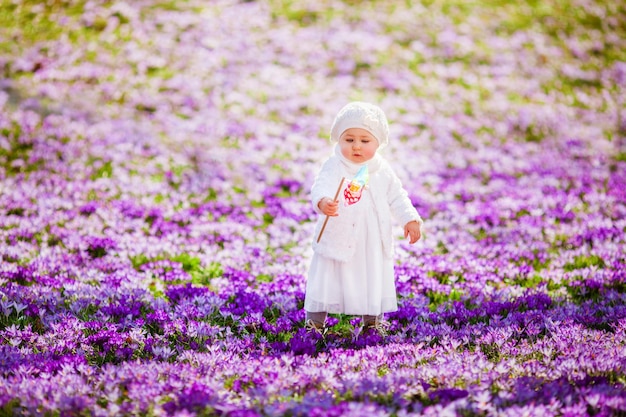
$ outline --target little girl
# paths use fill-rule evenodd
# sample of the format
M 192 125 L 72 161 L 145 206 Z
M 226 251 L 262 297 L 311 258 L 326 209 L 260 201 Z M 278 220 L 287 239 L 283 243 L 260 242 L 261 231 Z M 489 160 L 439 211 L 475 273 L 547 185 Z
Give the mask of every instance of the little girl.
M 311 200 L 316 211 L 320 216 L 317 223 L 313 244 L 314 255 L 310 266 L 305 294 L 306 325 L 309 330 L 322 332 L 328 312 L 362 316 L 364 329 L 373 328 L 384 334 L 383 313 L 397 310 L 393 257 L 392 216 L 404 226 L 404 235 L 413 244 L 421 238 L 422 219 L 411 203 L 400 181 L 387 161 L 376 152 L 388 144 L 389 128 L 385 113 L 377 106 L 362 102 L 351 102 L 341 109 L 334 121 L 331 130 L 331 142 L 336 142 L 334 154 L 323 165 L 315 180 L 311 190 Z M 369 180 L 360 193 L 353 194 L 345 188 L 358 173 L 361 178 L 366 164 Z

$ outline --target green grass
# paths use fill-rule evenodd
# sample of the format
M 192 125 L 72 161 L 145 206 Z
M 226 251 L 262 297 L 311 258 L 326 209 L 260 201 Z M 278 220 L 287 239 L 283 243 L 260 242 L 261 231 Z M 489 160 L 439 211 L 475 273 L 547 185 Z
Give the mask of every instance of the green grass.
M 9 0 L 0 0 L 0 53 L 12 53 L 19 47 L 26 47 L 44 41 L 55 40 L 66 30 L 61 26 L 52 18 L 56 14 L 71 17 L 80 16 L 83 12 L 85 1 L 55 0 L 45 2 L 34 0 L 21 0 L 16 4 Z
M 578 269 L 582 269 L 594 266 L 600 268 L 604 268 L 605 264 L 604 260 L 600 257 L 596 255 L 592 255 L 586 256 L 583 255 L 575 257 L 573 262 L 564 265 L 563 270 L 570 272 Z

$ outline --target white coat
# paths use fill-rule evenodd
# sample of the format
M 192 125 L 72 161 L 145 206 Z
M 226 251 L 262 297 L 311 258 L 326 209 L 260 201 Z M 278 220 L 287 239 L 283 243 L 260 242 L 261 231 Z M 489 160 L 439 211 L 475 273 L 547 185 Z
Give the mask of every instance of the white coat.
M 315 229 L 313 244 L 314 253 L 339 261 L 348 261 L 353 257 L 356 245 L 355 221 L 349 214 L 349 207 L 344 207 L 343 188 L 355 175 L 361 165 L 352 163 L 342 156 L 338 146 L 335 149 L 335 154 L 325 161 L 313 184 L 311 191 L 311 201 L 315 210 L 320 214 Z M 392 227 L 392 215 L 402 227 L 411 221 L 423 222 L 417 211 L 413 206 L 399 179 L 387 161 L 376 153 L 374 158 L 367 162 L 369 173 L 369 182 L 367 189 L 373 199 L 375 212 L 371 217 L 373 221 L 377 221 L 381 237 L 384 255 L 392 258 L 394 249 Z M 317 204 L 322 198 L 334 196 L 342 177 L 346 178 L 339 196 L 339 205 L 338 216 L 330 217 L 318 244 L 317 239 L 326 216 L 322 214 Z

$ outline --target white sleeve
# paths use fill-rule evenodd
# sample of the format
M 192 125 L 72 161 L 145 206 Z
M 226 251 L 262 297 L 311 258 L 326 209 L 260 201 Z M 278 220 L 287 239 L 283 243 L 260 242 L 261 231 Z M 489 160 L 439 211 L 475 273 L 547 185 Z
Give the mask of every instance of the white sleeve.
M 421 217 L 409 199 L 407 191 L 403 188 L 402 183 L 393 170 L 389 167 L 388 171 L 391 179 L 391 182 L 388 191 L 388 200 L 391 212 L 395 219 L 403 226 L 412 221 L 416 221 L 422 225 L 423 221 Z
M 310 196 L 311 202 L 315 211 L 319 214 L 322 213 L 318 206 L 318 204 L 321 199 L 326 197 L 333 198 L 336 192 L 340 179 L 338 171 L 338 166 L 335 159 L 330 157 L 323 165 L 316 177 L 312 186 Z

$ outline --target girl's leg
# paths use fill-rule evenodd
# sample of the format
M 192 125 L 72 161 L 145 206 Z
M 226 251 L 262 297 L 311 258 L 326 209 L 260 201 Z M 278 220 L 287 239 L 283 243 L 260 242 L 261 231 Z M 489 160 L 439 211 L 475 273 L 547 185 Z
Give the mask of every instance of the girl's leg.
M 365 330 L 372 329 L 378 332 L 380 336 L 385 337 L 387 334 L 389 323 L 383 320 L 384 315 L 382 313 L 376 316 L 372 315 L 363 315 L 363 327 Z
M 367 328 L 368 327 L 377 327 L 375 326 L 383 321 L 383 313 L 380 314 L 376 316 L 372 315 L 363 315 L 362 318 L 363 326 Z
M 325 312 L 311 312 L 307 311 L 306 314 L 306 322 L 307 324 L 311 323 L 313 325 L 318 329 L 322 329 L 324 326 L 327 315 L 327 313 Z

